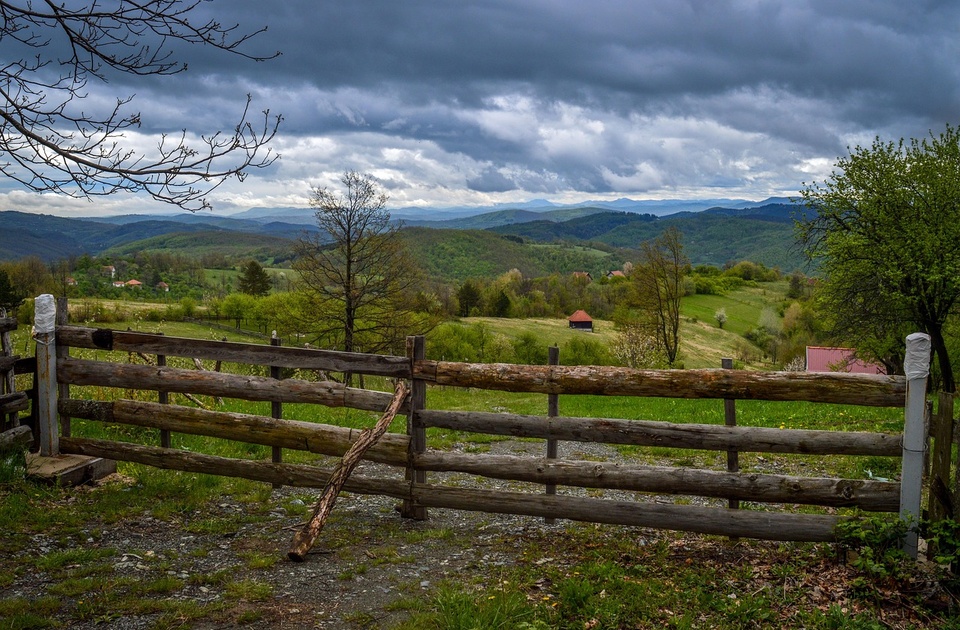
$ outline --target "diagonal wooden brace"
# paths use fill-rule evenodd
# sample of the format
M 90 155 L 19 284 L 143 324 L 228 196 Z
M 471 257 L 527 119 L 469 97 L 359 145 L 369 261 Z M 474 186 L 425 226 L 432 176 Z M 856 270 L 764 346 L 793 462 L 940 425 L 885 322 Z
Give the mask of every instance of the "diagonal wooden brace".
M 302 562 L 314 544 L 335 504 L 338 494 L 366 451 L 382 437 L 400 409 L 408 393 L 408 387 L 405 381 L 398 381 L 393 399 L 374 427 L 365 429 L 343 456 L 340 462 L 335 468 L 314 509 L 311 519 L 294 537 L 288 556 L 293 561 Z

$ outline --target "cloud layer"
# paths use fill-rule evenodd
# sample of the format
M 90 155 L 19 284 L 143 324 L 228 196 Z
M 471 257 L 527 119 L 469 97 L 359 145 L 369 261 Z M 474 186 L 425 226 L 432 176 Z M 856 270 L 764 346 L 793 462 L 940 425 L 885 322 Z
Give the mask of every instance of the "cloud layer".
M 199 9 L 248 30 L 269 27 L 249 45 L 253 53 L 283 52 L 281 58 L 260 63 L 197 48 L 182 50 L 190 72 L 175 77 L 137 81 L 125 76 L 91 88 L 108 99 L 134 93 L 145 125 L 129 142 L 150 146 L 157 134 L 185 127 L 198 134 L 233 124 L 249 92 L 256 107 L 284 114 L 284 122 L 274 147 L 283 157 L 275 167 L 223 187 L 211 197 L 216 208 L 226 211 L 266 205 L 305 205 L 311 185 L 334 185 L 342 170 L 355 169 L 375 174 L 389 191 L 392 206 L 484 204 L 541 197 L 561 201 L 601 198 L 763 197 L 795 193 L 804 182 L 823 179 L 848 146 L 868 143 L 877 135 L 887 139 L 922 136 L 956 122 L 960 106 L 958 66 L 960 5 L 953 2 L 881 0 L 816 1 L 606 0 L 583 2 L 492 0 L 477 2 L 368 0 L 353 2 L 290 0 L 268 5 L 250 0 L 202 2 Z M 96 211 L 157 211 L 160 207 L 127 196 L 95 201 Z M 7 194 L 7 209 L 44 208 L 51 201 L 37 195 Z M 53 203 L 91 215 L 91 203 Z

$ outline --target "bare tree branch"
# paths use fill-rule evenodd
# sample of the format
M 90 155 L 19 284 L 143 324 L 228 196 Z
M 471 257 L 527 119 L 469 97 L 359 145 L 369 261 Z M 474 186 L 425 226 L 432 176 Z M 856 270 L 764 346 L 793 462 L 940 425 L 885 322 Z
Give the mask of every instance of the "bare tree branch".
M 141 152 L 121 144 L 125 132 L 141 127 L 140 113 L 127 111 L 133 96 L 119 97 L 111 111 L 101 114 L 89 114 L 76 107 L 87 95 L 89 81 L 106 82 L 106 70 L 140 76 L 175 74 L 187 70 L 187 64 L 174 57 L 172 47 L 176 42 L 208 46 L 258 62 L 278 56 L 279 52 L 264 56 L 248 54 L 242 47 L 265 28 L 246 34 L 237 27 L 210 20 L 196 24 L 190 20 L 203 0 L 171 0 L 90 2 L 75 6 L 48 1 L 27 2 L 0 2 L 0 41 L 5 41 L 7 54 L 20 52 L 20 57 L 0 67 L 0 138 L 0 173 L 35 191 L 60 193 L 73 197 L 105 196 L 120 191 L 147 193 L 155 199 L 191 210 L 210 207 L 206 196 L 233 176 L 242 179 L 248 170 L 270 166 L 279 156 L 266 147 L 275 135 L 282 118 L 267 111 L 253 113 L 249 94 L 233 129 L 192 138 L 186 129 L 163 135 L 152 152 Z

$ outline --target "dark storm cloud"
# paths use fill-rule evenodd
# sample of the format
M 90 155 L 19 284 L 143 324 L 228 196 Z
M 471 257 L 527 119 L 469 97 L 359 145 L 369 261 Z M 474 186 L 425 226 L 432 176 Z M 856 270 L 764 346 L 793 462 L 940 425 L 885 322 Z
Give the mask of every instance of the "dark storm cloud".
M 105 87 L 123 94 L 136 92 L 147 132 L 187 127 L 201 131 L 232 124 L 247 93 L 253 95 L 255 108 L 284 113 L 281 165 L 266 178 L 247 177 L 247 195 L 258 200 L 291 196 L 313 176 L 326 185 L 344 168 L 368 169 L 390 183 L 392 200 L 463 203 L 522 198 L 531 193 L 574 196 L 580 193 L 707 197 L 714 188 L 756 198 L 795 189 L 804 181 L 823 176 L 845 147 L 873 139 L 919 136 L 957 120 L 960 109 L 960 79 L 958 75 L 960 3 L 889 0 L 739 0 L 596 0 L 589 2 L 492 0 L 477 2 L 426 0 L 289 1 L 266 4 L 249 0 L 201 2 L 200 11 L 243 29 L 269 29 L 248 43 L 245 52 L 262 56 L 280 50 L 281 58 L 258 63 L 215 50 L 183 49 L 191 71 L 176 77 L 136 82 L 125 76 Z

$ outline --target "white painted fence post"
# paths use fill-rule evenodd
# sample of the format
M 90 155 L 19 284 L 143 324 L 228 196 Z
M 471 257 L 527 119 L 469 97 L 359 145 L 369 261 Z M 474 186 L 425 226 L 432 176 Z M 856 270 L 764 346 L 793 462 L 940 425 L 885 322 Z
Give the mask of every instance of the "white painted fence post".
M 929 335 L 922 333 L 914 333 L 906 337 L 905 373 L 907 380 L 904 429 L 902 453 L 900 516 L 910 527 L 904 542 L 904 551 L 916 560 L 918 549 L 918 535 L 916 527 L 921 516 L 921 504 L 922 482 L 926 441 L 925 411 L 926 407 L 926 389 L 929 372 L 931 343 Z
M 56 302 L 54 296 L 46 293 L 37 297 L 35 301 L 34 336 L 36 343 L 37 377 L 38 392 L 37 397 L 37 419 L 40 443 L 40 455 L 49 457 L 59 455 L 59 433 L 58 396 L 56 368 Z

